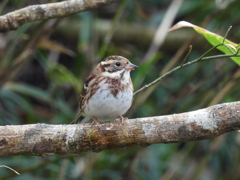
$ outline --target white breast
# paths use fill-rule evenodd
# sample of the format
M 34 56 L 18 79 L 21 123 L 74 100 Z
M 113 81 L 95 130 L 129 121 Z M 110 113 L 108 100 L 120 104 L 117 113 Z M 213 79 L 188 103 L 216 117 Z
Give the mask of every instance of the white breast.
M 84 116 L 97 118 L 99 120 L 111 120 L 115 118 L 120 115 L 123 115 L 130 107 L 132 103 L 133 93 L 133 89 L 132 84 L 130 78 L 129 72 L 125 73 L 128 78 L 123 78 L 120 85 L 119 84 L 115 85 L 107 83 L 105 82 L 112 82 L 110 81 L 103 80 L 97 85 L 99 85 L 99 89 L 97 90 L 95 94 L 93 94 L 91 98 L 89 98 L 88 102 L 84 109 L 83 114 Z

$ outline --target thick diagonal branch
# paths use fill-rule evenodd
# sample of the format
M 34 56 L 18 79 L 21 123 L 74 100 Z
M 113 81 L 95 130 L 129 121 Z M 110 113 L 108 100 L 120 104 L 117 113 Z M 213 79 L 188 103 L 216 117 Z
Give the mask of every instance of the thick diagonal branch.
M 2 16 L 0 16 L 0 32 L 3 31 L 14 30 L 18 28 L 22 25 L 26 23 L 34 21 L 41 20 L 56 18 L 62 17 L 73 14 L 85 11 L 102 6 L 102 5 L 106 5 L 116 1 L 118 0 L 69 0 L 67 1 L 38 5 L 34 5 L 23 8 L 7 14 Z
M 125 148 L 136 145 L 144 146 L 157 143 L 169 143 L 193 141 L 212 138 L 220 135 L 240 128 L 240 101 L 237 102 L 221 104 L 202 109 L 195 111 L 172 115 L 151 117 L 132 119 L 126 120 L 123 125 L 118 123 L 110 122 L 105 123 L 98 126 L 91 126 L 90 124 L 62 125 L 37 124 L 12 126 L 0 126 L 0 156 L 28 155 L 29 156 L 47 156 L 55 154 L 67 155 L 90 151 L 96 152 L 108 149 L 112 149 L 121 147 Z

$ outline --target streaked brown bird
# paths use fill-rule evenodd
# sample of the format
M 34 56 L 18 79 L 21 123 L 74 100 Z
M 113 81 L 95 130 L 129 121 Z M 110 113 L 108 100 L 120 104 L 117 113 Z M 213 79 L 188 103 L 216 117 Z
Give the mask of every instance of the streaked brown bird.
M 87 78 L 84 84 L 80 97 L 80 103 L 79 101 L 80 108 L 80 112 L 77 116 L 72 123 L 85 123 L 91 118 L 93 119 L 93 123 L 99 123 L 98 120 L 105 121 L 109 120 L 113 120 L 118 117 L 123 123 L 124 119 L 122 115 L 131 107 L 133 96 L 133 86 L 130 75 L 130 71 L 138 67 L 133 64 L 127 59 L 121 56 L 114 55 L 106 58 L 97 65 L 93 71 Z

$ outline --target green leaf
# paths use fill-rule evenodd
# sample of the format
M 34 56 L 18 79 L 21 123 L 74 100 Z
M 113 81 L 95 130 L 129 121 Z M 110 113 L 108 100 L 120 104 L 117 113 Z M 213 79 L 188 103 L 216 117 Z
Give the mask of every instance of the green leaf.
M 170 29 L 169 31 L 175 30 L 184 27 L 190 27 L 194 29 L 197 32 L 205 37 L 208 42 L 214 46 L 221 44 L 224 42 L 224 45 L 219 46 L 216 48 L 225 54 L 231 54 L 238 53 L 239 55 L 238 51 L 239 45 L 227 39 L 223 39 L 225 38 L 217 34 L 211 32 L 205 29 L 190 23 L 185 21 L 180 21 L 171 28 Z M 240 65 L 240 57 L 231 57 L 232 60 L 239 65 Z

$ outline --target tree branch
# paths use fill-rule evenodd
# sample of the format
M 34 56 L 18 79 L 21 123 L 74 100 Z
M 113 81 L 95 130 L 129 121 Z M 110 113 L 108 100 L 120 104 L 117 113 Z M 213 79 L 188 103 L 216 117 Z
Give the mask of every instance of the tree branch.
M 125 148 L 136 145 L 144 146 L 157 143 L 168 143 L 185 142 L 212 138 L 220 135 L 240 128 L 240 101 L 236 102 L 215 105 L 207 108 L 185 113 L 162 116 L 139 118 L 126 120 L 123 125 L 118 123 L 110 122 L 104 123 L 98 126 L 92 126 L 89 124 L 63 125 L 34 124 L 28 125 L 22 125 L 0 126 L 0 156 L 13 156 L 17 155 L 38 156 L 49 156 L 55 154 L 67 155 L 90 151 L 98 152 L 104 150 L 118 148 L 120 147 Z
M 11 30 L 14 30 L 18 28 L 22 25 L 33 21 L 50 19 L 62 17 L 73 14 L 85 11 L 105 5 L 109 4 L 118 0 L 69 0 L 67 1 L 38 5 L 34 5 L 23 8 L 7 14 L 2 16 L 0 16 L 0 32 Z

